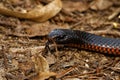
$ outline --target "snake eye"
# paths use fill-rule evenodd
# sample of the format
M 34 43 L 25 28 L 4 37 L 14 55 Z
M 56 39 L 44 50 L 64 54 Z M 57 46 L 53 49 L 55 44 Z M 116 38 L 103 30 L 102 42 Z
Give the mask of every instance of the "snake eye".
M 54 38 L 58 41 L 60 41 L 65 39 L 65 35 L 59 35 L 61 36 L 57 36 Z

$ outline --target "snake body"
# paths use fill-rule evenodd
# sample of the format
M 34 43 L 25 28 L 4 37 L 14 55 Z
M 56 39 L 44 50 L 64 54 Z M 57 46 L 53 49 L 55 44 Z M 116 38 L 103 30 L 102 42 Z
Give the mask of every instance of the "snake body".
M 56 44 L 60 44 L 65 46 L 66 47 L 73 47 L 81 49 L 93 51 L 103 53 L 116 55 L 120 55 L 120 38 L 112 38 L 104 37 L 93 34 L 86 32 L 77 30 L 63 29 L 54 29 L 54 30 L 50 32 L 48 36 L 49 42 L 51 42 L 51 38 Z

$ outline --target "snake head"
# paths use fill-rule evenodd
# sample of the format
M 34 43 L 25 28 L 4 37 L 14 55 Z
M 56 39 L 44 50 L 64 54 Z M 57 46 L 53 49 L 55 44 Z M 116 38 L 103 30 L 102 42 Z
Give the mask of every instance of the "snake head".
M 54 40 L 55 43 L 60 44 L 67 44 L 72 43 L 76 43 L 80 40 L 78 40 L 79 38 L 75 33 L 73 30 L 67 29 L 55 29 L 49 33 L 48 37 L 48 41 L 51 42 L 53 42 Z M 52 40 L 52 41 L 51 41 L 51 40 Z

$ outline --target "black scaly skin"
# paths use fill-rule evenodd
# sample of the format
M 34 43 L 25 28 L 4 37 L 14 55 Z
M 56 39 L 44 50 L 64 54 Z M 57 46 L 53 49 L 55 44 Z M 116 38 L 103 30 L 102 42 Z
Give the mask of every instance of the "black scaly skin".
M 119 37 L 118 39 L 113 38 L 109 38 L 103 37 L 89 33 L 82 31 L 77 30 L 63 29 L 56 29 L 52 31 L 51 31 L 48 36 L 49 42 L 51 42 L 51 39 L 55 41 L 56 44 L 61 44 L 68 47 L 74 47 L 82 49 L 94 51 L 104 53 L 118 55 L 120 55 L 120 41 Z

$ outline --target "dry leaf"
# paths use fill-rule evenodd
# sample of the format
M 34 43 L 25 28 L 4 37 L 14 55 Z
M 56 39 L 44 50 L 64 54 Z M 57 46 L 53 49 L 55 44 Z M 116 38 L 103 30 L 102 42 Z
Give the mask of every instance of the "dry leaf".
M 10 35 L 16 36 L 21 37 L 19 36 L 24 37 L 22 36 L 26 37 L 25 36 L 29 37 L 42 36 L 48 35 L 50 31 L 57 28 L 68 29 L 69 27 L 69 25 L 67 24 L 58 25 L 50 23 L 49 21 L 44 21 L 46 22 L 39 23 L 35 24 L 37 23 L 34 23 L 29 26 L 25 25 L 18 26 L 15 30 L 15 32 L 10 32 L 8 33 L 7 29 L 6 32 L 9 36 Z M 20 33 L 23 32 L 25 33 Z
M 74 2 L 73 0 L 73 2 L 68 0 L 69 1 L 65 0 L 67 1 L 64 1 L 63 6 L 65 10 L 69 12 L 76 11 L 77 10 L 81 12 L 85 11 L 89 8 L 88 3 L 87 3 L 84 1 L 78 1 Z M 71 4 L 73 5 L 70 5 Z
M 39 72 L 48 72 L 49 71 L 49 67 L 48 63 L 44 57 L 40 55 L 35 59 L 36 66 L 39 70 Z
M 38 77 L 37 77 L 32 80 L 43 80 L 47 79 L 51 76 L 55 76 L 57 74 L 53 72 L 41 72 Z
M 90 4 L 90 8 L 94 10 L 103 10 L 108 8 L 114 4 L 109 0 L 95 0 Z
M 78 78 L 65 78 L 67 79 L 63 79 L 66 80 L 81 80 Z
M 5 8 L 1 2 L 0 7 L 0 13 L 5 15 L 21 18 L 26 19 L 30 19 L 35 21 L 39 21 L 40 22 L 45 21 L 49 19 L 54 16 L 61 10 L 62 6 L 61 0 L 55 0 L 53 1 L 47 5 L 41 8 L 41 4 L 39 7 L 39 5 L 35 7 L 35 8 L 30 11 L 29 12 L 25 11 L 23 13 L 15 11 L 11 11 L 11 10 L 6 8 L 6 6 Z
M 48 55 L 46 58 L 46 59 L 48 62 L 48 64 L 55 64 L 56 60 L 56 57 L 53 55 Z
M 6 72 L 5 73 L 5 69 L 1 68 L 0 69 L 0 80 L 6 80 L 6 78 L 4 76 Z
M 48 63 L 44 57 L 40 55 L 37 57 L 36 57 L 33 59 L 36 65 L 36 68 L 39 74 L 38 73 L 38 77 L 37 75 L 33 80 L 44 80 L 50 77 L 51 76 L 55 76 L 57 74 L 53 72 L 51 72 L 49 71 L 49 67 Z
M 62 4 L 61 0 L 56 0 L 54 1 L 48 5 L 42 8 L 40 12 L 41 12 L 42 16 L 40 16 L 36 18 L 32 19 L 33 20 L 40 22 L 45 21 L 56 15 L 62 8 Z

